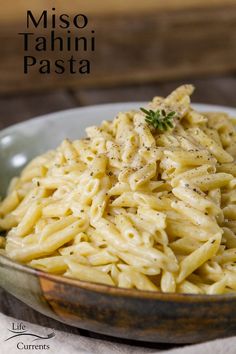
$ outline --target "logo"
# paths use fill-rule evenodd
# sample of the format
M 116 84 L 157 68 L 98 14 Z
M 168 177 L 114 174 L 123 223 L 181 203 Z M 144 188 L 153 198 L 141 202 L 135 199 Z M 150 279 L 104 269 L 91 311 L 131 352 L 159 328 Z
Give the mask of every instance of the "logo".
M 33 333 L 27 329 L 25 324 L 21 322 L 17 323 L 13 322 L 11 328 L 7 330 L 9 331 L 9 335 L 7 339 L 5 339 L 5 342 L 15 339 L 17 339 L 17 341 L 16 348 L 20 350 L 46 350 L 50 349 L 50 345 L 49 344 L 41 343 L 41 341 L 47 341 L 55 337 L 55 333 L 53 332 L 50 333 L 45 336 L 39 335 L 35 333 Z M 32 342 L 37 342 L 35 341 L 40 341 L 40 343 L 34 343 Z M 30 341 L 31 344 L 27 343 Z

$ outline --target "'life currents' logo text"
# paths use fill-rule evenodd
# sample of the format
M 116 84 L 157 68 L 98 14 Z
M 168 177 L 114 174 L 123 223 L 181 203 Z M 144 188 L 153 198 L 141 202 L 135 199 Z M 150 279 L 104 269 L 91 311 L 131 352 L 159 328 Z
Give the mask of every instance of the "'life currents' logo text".
M 8 338 L 5 339 L 5 342 L 15 340 L 16 344 L 16 348 L 19 350 L 49 350 L 50 348 L 50 344 L 48 344 L 48 340 L 49 340 L 55 337 L 55 333 L 53 332 L 50 333 L 45 336 L 42 336 L 35 333 L 33 333 L 27 329 L 25 324 L 21 322 L 14 322 L 11 324 L 11 328 L 8 328 L 9 333 Z

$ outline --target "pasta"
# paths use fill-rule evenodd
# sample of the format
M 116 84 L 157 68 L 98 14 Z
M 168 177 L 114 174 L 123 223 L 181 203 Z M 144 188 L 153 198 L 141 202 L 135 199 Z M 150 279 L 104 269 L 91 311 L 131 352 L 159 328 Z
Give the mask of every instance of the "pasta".
M 173 121 L 171 128 L 163 131 L 150 125 L 145 116 L 144 110 L 121 113 L 112 121 L 103 121 L 99 127 L 94 126 L 86 129 L 87 137 L 76 141 L 64 140 L 58 148 L 34 159 L 28 164 L 19 177 L 13 179 L 4 200 L 0 204 L 0 214 L 1 246 L 7 256 L 15 260 L 50 273 L 113 286 L 152 291 L 206 294 L 222 294 L 236 291 L 236 134 L 233 119 L 224 113 L 200 113 L 191 108 L 190 97 L 194 88 L 190 85 L 182 85 L 165 98 L 155 97 L 147 108 L 153 112 L 167 112 Z

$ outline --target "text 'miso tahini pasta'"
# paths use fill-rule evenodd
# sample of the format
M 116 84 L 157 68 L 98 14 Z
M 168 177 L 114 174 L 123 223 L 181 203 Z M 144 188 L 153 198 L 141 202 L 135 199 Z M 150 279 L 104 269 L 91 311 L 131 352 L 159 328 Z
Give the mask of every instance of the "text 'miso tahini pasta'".
M 15 260 L 48 272 L 82 280 L 127 288 L 155 291 L 203 294 L 222 294 L 236 291 L 236 135 L 234 121 L 226 113 L 199 113 L 190 106 L 190 97 L 194 88 L 190 85 L 184 85 L 175 90 L 167 98 L 155 97 L 146 109 L 151 112 L 150 119 L 159 111 L 168 116 L 167 129 L 153 127 L 145 117 L 145 109 L 118 114 L 113 121 L 103 121 L 99 127 L 93 126 L 86 129 L 87 138 L 73 141 L 66 140 L 56 149 L 36 158 L 25 167 L 20 176 L 11 181 L 6 198 L 0 204 L 0 228 L 6 237 L 4 254 Z

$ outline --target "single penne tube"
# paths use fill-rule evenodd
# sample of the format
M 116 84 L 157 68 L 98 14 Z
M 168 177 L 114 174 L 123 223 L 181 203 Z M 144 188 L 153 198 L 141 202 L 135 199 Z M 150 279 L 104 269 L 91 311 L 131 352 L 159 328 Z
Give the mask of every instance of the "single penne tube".
M 18 185 L 22 184 L 21 183 L 21 181 L 20 177 L 13 177 L 10 181 L 9 185 L 7 189 L 6 195 L 10 195 L 13 191 L 18 189 Z
M 223 208 L 224 217 L 227 219 L 232 220 L 236 220 L 236 206 L 232 204 L 231 205 L 227 205 L 227 206 Z
M 11 244 L 9 244 L 9 247 L 6 247 L 7 252 L 10 258 L 11 258 L 17 261 L 26 263 L 31 261 L 31 260 L 46 256 L 51 254 L 51 250 L 49 250 L 45 251 L 42 246 L 37 244 L 29 245 L 22 247 L 14 248 L 16 247 L 11 247 Z
M 181 150 L 177 151 L 173 151 L 167 150 L 168 151 L 164 151 L 164 155 L 168 157 L 170 159 L 182 165 L 200 166 L 204 164 L 209 164 L 210 160 L 214 163 L 213 159 L 207 150 L 189 151 L 185 151 Z
M 173 188 L 172 193 L 178 198 L 184 202 L 190 205 L 194 208 L 198 210 L 202 211 L 211 215 L 215 215 L 220 213 L 220 208 L 216 205 L 203 194 L 198 193 L 195 188 L 190 186 L 189 184 L 185 184 L 185 186 L 180 186 Z
M 47 170 L 45 166 L 35 166 L 35 167 L 28 169 L 24 170 L 22 173 L 21 177 L 21 181 L 26 182 L 30 181 L 34 178 L 40 178 L 46 175 Z
M 227 248 L 231 248 L 236 249 L 236 237 L 233 231 L 226 227 L 223 227 L 223 236 L 226 241 L 226 244 Z
M 67 216 L 70 208 L 68 204 L 68 203 L 53 202 L 43 207 L 42 212 L 43 217 L 52 217 L 50 218 L 57 217 L 57 218 L 60 217 Z
M 219 188 L 215 188 L 217 189 L 213 189 L 208 192 L 208 197 L 212 202 L 213 200 L 213 203 L 217 205 L 221 212 L 222 212 L 221 207 L 221 189 Z
M 34 233 L 33 233 L 31 234 L 30 234 L 26 236 L 23 239 L 22 237 L 22 241 L 21 246 L 24 247 L 28 245 L 36 245 L 38 242 L 38 235 Z
M 204 115 L 191 109 L 190 110 L 186 116 L 185 119 L 186 119 L 191 123 L 189 124 L 195 125 L 200 123 L 204 123 L 207 122 L 207 117 Z
M 171 204 L 171 200 L 169 198 L 165 197 L 164 197 L 162 192 L 149 194 L 150 193 L 147 193 L 135 192 L 133 196 L 133 197 L 136 202 L 136 206 L 148 206 L 156 210 L 162 211 L 170 209 Z
M 146 147 L 150 147 L 155 146 L 155 140 L 147 124 L 146 123 L 143 115 L 139 113 L 136 113 L 134 117 L 134 128 L 139 137 L 140 141 L 140 145 Z
M 166 292 L 175 292 L 176 290 L 176 280 L 174 275 L 173 274 L 173 273 L 167 271 L 163 271 L 162 274 L 160 285 L 161 285 L 161 291 Z
M 83 204 L 88 205 L 91 203 L 92 199 L 96 194 L 99 190 L 100 186 L 100 180 L 97 178 L 91 178 L 86 184 L 86 181 L 81 192 L 80 198 L 80 202 Z
M 85 163 L 88 167 L 91 164 L 96 157 L 96 155 L 93 150 L 89 147 L 90 148 L 85 148 L 82 150 L 80 150 L 80 157 L 81 161 Z
M 211 232 L 216 232 L 220 230 L 220 229 L 217 223 L 213 218 L 198 210 L 193 208 L 181 201 L 173 201 L 171 205 L 174 210 L 175 210 L 189 219 L 194 225 L 202 227 L 202 228 L 207 230 L 211 230 Z
M 188 254 L 193 252 L 201 246 L 202 244 L 200 241 L 195 239 L 190 236 L 186 236 L 188 237 L 183 237 L 173 242 L 169 245 L 171 249 L 176 253 L 174 254 Z
M 222 204 L 225 206 L 228 204 L 234 204 L 236 201 L 236 190 L 226 190 L 228 191 L 223 191 L 221 195 Z
M 59 177 L 53 176 L 55 177 L 47 177 L 39 179 L 36 179 L 36 184 L 38 184 L 38 186 L 41 186 L 46 189 L 57 189 L 61 187 L 66 185 L 72 189 L 73 188 L 73 184 L 67 180 L 63 175 L 63 177 Z
M 224 163 L 218 164 L 216 168 L 217 168 L 217 172 L 221 172 L 230 174 L 234 176 L 235 178 L 236 176 L 236 167 L 235 163 L 231 162 L 233 163 Z
M 131 280 L 137 289 L 149 291 L 157 291 L 159 290 L 157 286 L 145 275 L 141 273 L 131 270 L 130 272 Z
M 97 253 L 98 251 L 98 250 L 94 245 L 89 242 L 83 241 L 81 241 L 81 242 L 74 246 L 70 246 L 72 247 L 76 247 L 74 249 L 74 253 L 77 254 L 88 257 L 89 256 Z
M 107 243 L 113 247 L 118 250 L 124 250 L 126 246 L 126 241 L 122 234 L 120 233 L 113 223 L 103 218 L 102 218 L 98 221 L 97 221 L 95 229 L 107 242 Z
M 139 269 L 143 267 L 151 267 L 156 269 L 156 274 L 159 274 L 160 272 L 160 267 L 159 267 L 156 265 L 154 266 L 153 260 L 149 259 L 145 259 L 144 257 L 135 255 L 128 252 L 118 252 L 118 254 L 119 258 L 126 262 L 126 264 L 130 265 L 131 266 L 136 267 Z
M 147 192 L 154 192 L 164 191 L 164 190 L 169 192 L 170 190 L 170 186 L 162 181 L 154 181 L 152 180 L 147 183 L 148 184 L 143 185 L 140 189 L 140 191 Z
M 163 148 L 159 147 L 153 147 L 152 149 L 145 147 L 141 148 L 140 148 L 138 152 L 139 155 L 149 162 L 155 162 L 161 160 L 161 159 L 163 156 Z
M 190 234 L 192 238 L 193 238 L 200 241 L 206 241 L 210 238 L 210 234 L 209 230 L 201 229 L 196 225 L 194 225 L 188 221 L 183 220 L 185 221 L 182 222 L 167 218 L 167 232 L 170 237 L 181 237 L 179 238 L 185 237 L 189 237 Z
M 203 191 L 208 191 L 213 189 L 220 188 L 227 186 L 233 178 L 233 176 L 229 174 L 225 173 L 215 173 L 217 174 L 212 174 L 210 175 L 197 177 L 192 179 L 192 183 L 196 185 L 198 187 Z
M 132 174 L 136 171 L 138 170 L 135 168 L 133 168 L 129 166 L 126 167 L 120 171 L 120 172 L 118 176 L 118 181 L 121 183 L 129 183 L 129 179 Z
M 216 129 L 212 128 L 209 128 L 205 126 L 206 127 L 202 127 L 201 129 L 209 138 L 214 140 L 216 144 L 220 146 L 222 149 L 222 143 L 219 133 Z
M 215 172 L 216 169 L 214 165 L 211 165 L 208 163 L 198 167 L 196 167 L 179 174 L 172 179 L 171 182 L 172 187 L 174 187 L 178 186 L 181 181 L 186 180 L 184 181 L 189 181 L 196 177 L 204 175 L 207 175 Z
M 213 257 L 217 252 L 218 251 L 221 240 L 221 234 L 219 233 L 212 237 L 205 243 L 189 255 L 187 256 L 181 261 L 180 266 L 179 274 L 177 278 L 177 283 L 180 283 L 185 279 L 205 262 Z
M 41 216 L 42 214 L 42 206 L 37 203 L 34 203 L 33 205 L 29 207 L 26 213 L 18 225 L 16 229 L 16 235 L 20 237 L 23 237 L 30 233 L 34 227 L 34 226 Z
M 188 130 L 192 135 L 194 138 L 196 140 L 204 147 L 208 149 L 216 158 L 220 163 L 224 163 L 231 162 L 233 161 L 233 157 L 229 154 L 219 145 L 211 138 L 204 133 L 201 129 L 197 127 L 198 128 L 192 128 Z
M 115 142 L 111 141 L 107 141 L 106 146 L 107 152 L 107 156 L 108 156 L 111 167 L 114 167 L 119 169 L 120 171 L 122 164 L 121 157 L 121 153 L 120 148 Z
M 156 163 L 154 162 L 146 165 L 134 173 L 130 175 L 129 179 L 129 183 L 131 188 L 131 190 L 137 190 L 142 186 L 153 178 L 156 174 Z
M 72 276 L 78 279 L 83 281 L 94 282 L 100 283 L 108 285 L 114 285 L 114 283 L 111 277 L 107 274 L 94 268 L 95 267 L 86 266 L 78 263 L 67 258 L 66 260 L 65 258 L 65 263 L 68 265 L 70 272 Z
M 41 243 L 45 242 L 48 237 L 53 234 L 64 229 L 68 226 L 75 222 L 77 220 L 76 217 L 72 216 L 69 216 L 57 221 L 56 221 L 53 223 L 47 224 L 44 228 L 40 233 L 39 238 L 39 243 Z
M 113 196 L 118 196 L 126 192 L 130 192 L 130 187 L 128 183 L 122 182 L 117 182 L 108 192 L 109 195 L 111 196 L 115 195 Z
M 21 237 L 17 237 L 14 233 L 14 232 L 11 231 L 10 235 L 9 233 L 8 236 L 6 246 L 6 251 L 8 252 L 13 249 L 20 248 L 24 247 L 23 246 L 23 239 Z
M 203 264 L 198 270 L 199 277 L 207 281 L 208 282 L 210 281 L 217 282 L 222 279 L 224 274 L 221 265 L 216 262 L 217 261 L 211 260 Z M 189 276 L 192 277 L 193 275 Z
M 105 154 L 106 152 L 106 140 L 105 138 L 100 136 L 97 136 L 93 138 L 91 142 L 91 148 L 94 153 L 99 154 Z
M 142 242 L 140 233 L 139 233 L 130 220 L 127 216 L 123 215 L 119 215 L 115 216 L 115 224 L 117 228 L 125 239 L 126 239 L 126 242 L 130 242 L 136 245 L 138 245 Z
M 223 277 L 222 279 L 215 283 L 214 283 L 207 288 L 206 293 L 209 295 L 223 294 L 225 290 L 226 284 L 227 286 L 227 281 L 226 277 Z
M 130 273 L 126 271 L 121 271 L 118 276 L 118 286 L 122 288 L 132 288 L 133 286 L 132 277 Z
M 171 272 L 174 272 L 178 270 L 178 264 L 174 262 L 173 263 L 173 259 L 169 260 L 171 259 L 164 253 L 159 250 L 151 247 L 138 247 L 134 248 L 132 245 L 128 244 L 124 245 L 124 250 L 130 252 L 130 253 L 141 257 L 145 257 L 153 262 L 153 266 L 168 270 Z
M 40 200 L 42 205 L 47 205 L 51 199 L 47 198 L 48 195 L 47 192 L 44 188 L 40 187 L 35 187 L 27 193 L 21 201 L 19 205 L 12 211 L 12 214 L 19 218 L 22 218 L 26 212 L 30 203 L 34 203 L 35 201 Z
M 20 201 L 19 198 L 17 191 L 13 190 L 0 204 L 0 217 L 1 215 L 3 216 L 13 211 L 18 205 Z
M 117 262 L 119 259 L 106 250 L 97 250 L 97 252 L 88 256 L 89 263 L 94 266 L 104 265 L 107 264 Z
M 133 131 L 133 126 L 132 121 L 134 114 L 134 112 L 119 112 L 115 119 L 112 123 L 112 128 L 114 133 L 115 131 L 116 140 L 120 142 L 121 142 L 125 141 L 126 137 L 126 134 Z
M 153 237 L 156 242 L 164 246 L 167 246 L 169 242 L 169 237 L 167 233 L 164 229 L 160 229 L 162 230 L 157 230 L 157 233 L 156 231 L 154 236 L 155 237 Z M 144 244 L 149 246 L 152 245 L 153 247 L 154 242 L 152 242 L 153 239 L 151 238 L 151 242 L 145 242 L 145 237 L 144 239 Z
M 132 222 L 134 226 L 142 232 L 142 236 L 143 235 L 144 235 L 143 233 L 147 233 L 151 235 L 154 235 L 158 229 L 158 225 L 157 225 L 154 223 L 150 223 L 150 221 L 148 220 L 146 220 L 139 215 L 131 213 L 126 213 L 122 215 L 127 215 Z
M 77 160 L 78 155 L 76 150 L 73 145 L 73 144 L 69 139 L 65 139 L 62 143 L 60 147 L 60 149 L 68 163 L 70 164 Z
M 138 206 L 137 215 L 142 219 L 140 220 L 144 219 L 149 222 L 152 223 L 154 223 L 155 227 L 156 231 L 157 230 L 165 229 L 166 225 L 166 217 L 165 213 L 158 211 L 158 212 L 155 210 L 147 206 L 140 206 L 139 208 Z
M 233 290 L 235 291 L 236 289 L 236 272 L 234 272 L 227 270 L 225 275 L 226 285 L 227 286 Z
M 67 269 L 68 267 L 66 263 L 65 262 L 65 257 L 63 256 L 51 256 L 53 257 L 48 257 L 35 260 L 33 260 L 27 264 L 30 266 L 39 269 L 43 271 L 56 274 L 60 274 L 64 273 Z
M 181 293 L 192 294 L 202 294 L 205 292 L 199 286 L 189 281 L 185 280 L 184 281 L 180 283 L 177 287 L 177 291 Z
M 89 175 L 95 178 L 100 178 L 104 176 L 106 172 L 107 162 L 108 164 L 108 159 L 106 155 L 102 154 L 96 156 L 93 161 L 89 167 Z
M 101 218 L 102 218 L 105 212 L 109 198 L 108 193 L 109 187 L 109 183 L 108 185 L 101 183 L 101 188 L 94 197 L 92 201 L 89 213 L 90 215 L 90 221 L 91 225 L 94 225 L 95 222 Z
M 236 248 L 230 248 L 232 249 L 225 250 L 222 254 L 218 255 L 217 255 L 212 259 L 216 262 L 220 264 L 222 264 L 230 262 L 235 262 L 236 260 Z
M 112 135 L 108 132 L 101 129 L 98 128 L 100 127 L 94 126 L 89 126 L 91 127 L 87 127 L 85 130 L 89 138 L 92 139 L 98 137 L 102 137 L 106 139 L 112 139 Z
M 177 102 L 181 105 L 183 103 L 185 103 L 187 109 L 190 109 L 190 95 L 193 93 L 195 89 L 193 85 L 189 84 L 185 84 L 180 86 L 169 94 L 165 99 L 165 102 L 170 104 L 173 102 Z
M 134 207 L 138 206 L 138 202 L 134 199 L 134 193 L 132 192 L 125 192 L 123 193 L 111 203 L 112 207 Z
M 12 229 L 12 228 L 17 226 L 18 222 L 18 218 L 15 216 L 11 214 L 7 214 L 4 218 L 0 219 L 0 231 L 1 229 L 4 230 L 8 230 Z
M 127 163 L 129 162 L 134 158 L 137 151 L 138 145 L 138 138 L 137 133 L 136 135 L 134 131 L 132 131 L 128 133 L 126 139 L 122 145 L 122 147 L 121 158 L 123 162 Z
M 236 178 L 232 178 L 229 182 L 228 186 L 229 190 L 235 190 L 236 188 Z

